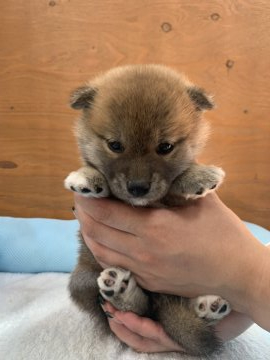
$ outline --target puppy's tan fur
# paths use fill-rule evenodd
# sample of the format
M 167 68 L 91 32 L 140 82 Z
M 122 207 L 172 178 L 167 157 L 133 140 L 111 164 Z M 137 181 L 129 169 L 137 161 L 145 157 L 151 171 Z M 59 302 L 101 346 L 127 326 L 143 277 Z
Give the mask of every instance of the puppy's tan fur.
M 137 65 L 117 68 L 99 76 L 86 85 L 76 90 L 71 96 L 71 107 L 82 110 L 82 114 L 76 126 L 76 133 L 84 167 L 66 179 L 66 187 L 90 196 L 98 197 L 111 195 L 130 204 L 147 206 L 174 205 L 203 196 L 218 186 L 222 181 L 224 174 L 220 168 L 196 164 L 195 159 L 205 144 L 208 132 L 208 126 L 202 115 L 204 111 L 213 108 L 212 99 L 201 89 L 190 83 L 185 77 L 166 67 L 158 65 Z M 143 300 L 133 304 L 132 310 L 141 314 L 146 314 L 160 321 L 169 335 L 184 346 L 191 355 L 208 355 L 219 349 L 220 343 L 208 321 L 198 317 L 191 308 L 189 299 L 173 296 L 153 294 L 149 293 L 147 299 L 147 306 Z M 96 298 L 99 292 L 96 281 L 101 270 L 81 237 L 81 248 L 78 264 L 71 277 L 70 286 L 71 296 L 80 307 L 93 315 L 100 312 L 96 304 Z M 174 149 L 165 154 L 159 152 L 160 144 L 172 144 Z M 113 151 L 110 147 L 110 142 L 119 142 L 122 147 L 120 152 Z M 126 304 L 114 301 L 114 305 L 126 310 Z M 135 193 L 130 191 L 129 184 L 135 183 Z M 148 186 L 146 192 L 140 195 L 140 191 L 145 184 Z M 145 295 L 141 295 L 141 299 L 145 299 Z

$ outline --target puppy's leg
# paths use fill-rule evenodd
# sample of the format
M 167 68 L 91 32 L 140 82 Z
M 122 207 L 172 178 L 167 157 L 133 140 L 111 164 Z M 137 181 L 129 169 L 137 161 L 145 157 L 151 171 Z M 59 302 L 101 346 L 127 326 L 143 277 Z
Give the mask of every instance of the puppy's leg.
M 80 247 L 79 254 L 78 263 L 74 271 L 72 272 L 69 283 L 69 290 L 71 298 L 78 307 L 82 310 L 89 314 L 90 314 L 91 318 L 95 318 L 97 321 L 95 326 L 98 326 L 99 330 L 96 330 L 103 334 L 108 334 L 107 320 L 102 309 L 98 304 L 99 296 L 99 289 L 97 283 L 97 279 L 99 275 L 102 270 L 101 266 L 97 263 L 94 257 L 84 242 L 82 235 L 79 232 L 79 237 Z
M 199 164 L 194 163 L 183 173 L 175 179 L 170 189 L 169 194 L 172 195 L 180 196 L 186 199 L 194 199 L 198 198 L 203 197 L 209 193 L 216 190 L 221 184 L 224 178 L 225 174 L 221 168 L 211 165 L 210 166 Z
M 98 198 L 103 197 L 107 197 L 110 191 L 106 180 L 100 172 L 94 168 L 87 166 L 81 168 L 76 171 L 71 172 L 65 180 L 64 183 L 65 187 L 69 190 L 75 191 L 86 197 L 94 197 Z
M 109 301 L 113 305 L 118 309 L 122 311 L 132 311 L 139 315 L 143 315 L 147 312 L 148 308 L 148 297 L 143 291 L 137 284 L 134 278 L 129 271 L 116 267 L 112 267 L 104 270 L 100 275 L 97 281 L 102 297 Z
M 174 341 L 183 346 L 189 355 L 200 356 L 200 359 L 210 359 L 212 354 L 220 351 L 222 348 L 221 342 L 218 337 L 210 321 L 198 316 L 190 302 L 190 299 L 172 295 L 158 294 L 150 294 L 152 303 L 153 303 L 153 319 L 161 323 L 165 331 Z
M 191 300 L 190 303 L 190 307 L 194 309 L 197 315 L 201 318 L 208 320 L 212 323 L 214 323 L 220 320 L 229 314 L 231 310 L 231 308 L 228 302 L 222 298 L 218 296 L 214 295 L 206 295 L 204 296 L 200 296 Z

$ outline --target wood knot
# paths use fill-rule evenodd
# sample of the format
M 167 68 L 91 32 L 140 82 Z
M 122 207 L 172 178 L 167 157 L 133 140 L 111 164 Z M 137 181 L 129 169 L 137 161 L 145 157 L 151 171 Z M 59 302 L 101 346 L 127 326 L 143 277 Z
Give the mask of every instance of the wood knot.
M 213 21 L 217 21 L 221 18 L 219 14 L 217 13 L 212 13 L 214 14 L 210 14 L 212 15 L 210 16 Z
M 172 25 L 170 23 L 166 22 L 165 22 L 163 23 L 162 23 L 161 27 L 162 31 L 166 32 L 166 33 L 171 31 L 172 29 Z
M 54 7 L 56 4 L 56 2 L 52 0 L 49 2 L 49 6 Z
M 18 166 L 17 164 L 11 161 L 0 161 L 0 168 L 9 169 L 17 168 Z
M 229 60 L 226 61 L 226 64 L 225 64 L 228 69 L 229 69 L 233 68 L 234 64 L 234 61 L 229 59 Z

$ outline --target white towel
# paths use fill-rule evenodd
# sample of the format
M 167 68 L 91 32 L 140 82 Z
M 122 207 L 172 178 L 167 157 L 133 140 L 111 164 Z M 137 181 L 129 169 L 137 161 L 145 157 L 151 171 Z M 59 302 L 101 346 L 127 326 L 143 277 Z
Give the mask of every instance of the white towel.
M 95 333 L 95 321 L 86 314 L 78 310 L 76 306 L 71 303 L 67 290 L 68 274 L 51 273 L 33 274 L 18 274 L 0 273 L 0 360 L 159 360 L 163 359 L 170 360 L 190 360 L 191 358 L 174 353 L 152 354 L 139 354 L 127 348 L 122 348 L 117 340 L 113 335 L 106 338 L 96 338 Z M 270 359 L 270 334 L 255 325 L 235 340 L 227 343 L 222 354 L 212 358 L 216 360 L 265 360 Z

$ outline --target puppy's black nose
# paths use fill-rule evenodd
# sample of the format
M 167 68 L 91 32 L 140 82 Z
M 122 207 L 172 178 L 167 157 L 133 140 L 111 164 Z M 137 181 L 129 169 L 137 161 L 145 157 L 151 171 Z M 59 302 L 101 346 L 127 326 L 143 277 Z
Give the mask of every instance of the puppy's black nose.
M 129 193 L 135 197 L 140 197 L 146 195 L 149 191 L 150 187 L 150 183 L 145 181 L 140 180 L 136 180 L 134 181 L 128 181 L 127 184 L 127 188 Z

